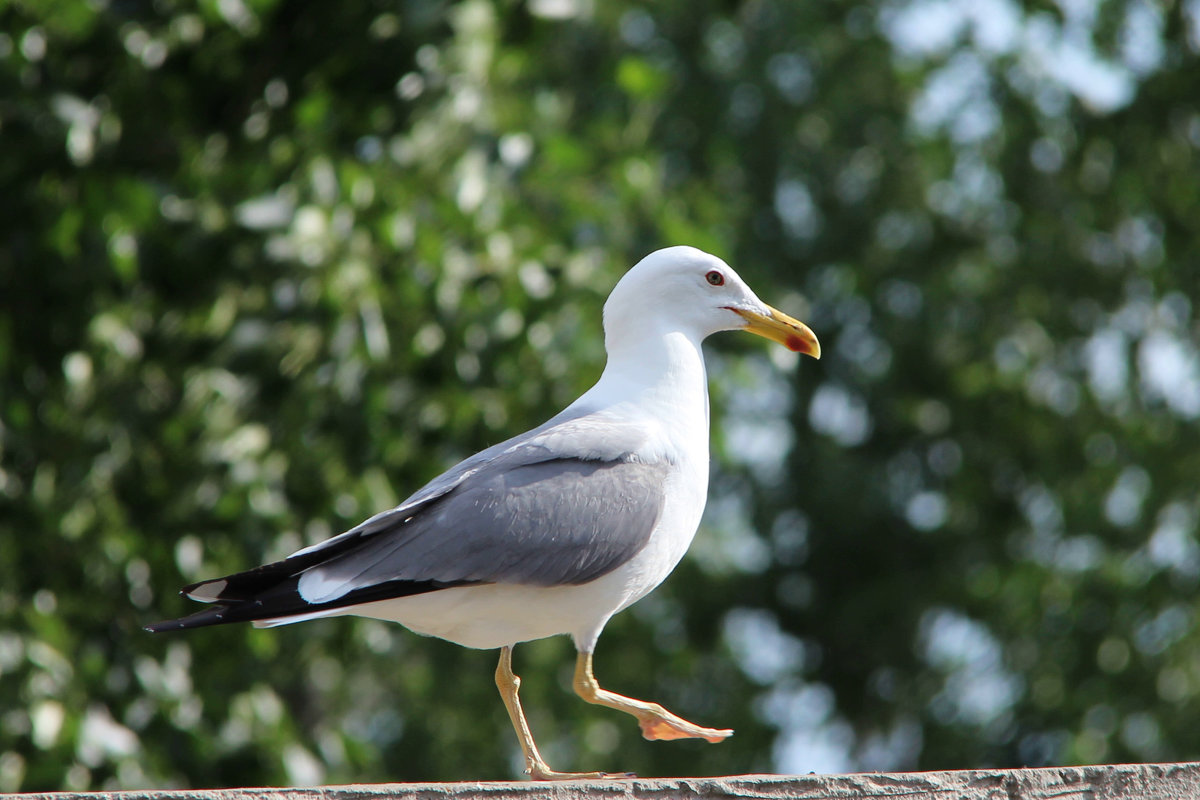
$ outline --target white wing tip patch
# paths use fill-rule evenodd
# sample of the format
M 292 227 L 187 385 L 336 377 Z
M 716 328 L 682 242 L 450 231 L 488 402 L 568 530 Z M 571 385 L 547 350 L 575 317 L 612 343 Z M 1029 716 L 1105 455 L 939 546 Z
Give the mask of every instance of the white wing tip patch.
M 186 594 L 187 597 L 198 602 L 211 603 L 216 602 L 229 583 L 225 580 L 207 581 Z
M 305 602 L 313 604 L 325 603 L 336 599 L 347 593 L 350 589 L 348 582 L 342 579 L 330 578 L 319 569 L 313 569 L 301 574 L 297 586 L 298 593 Z

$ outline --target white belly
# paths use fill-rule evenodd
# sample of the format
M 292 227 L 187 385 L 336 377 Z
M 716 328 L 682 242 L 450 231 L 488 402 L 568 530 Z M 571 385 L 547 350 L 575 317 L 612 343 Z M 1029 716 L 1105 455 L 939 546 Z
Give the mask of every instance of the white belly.
M 579 586 L 541 587 L 495 584 L 451 588 L 409 597 L 380 601 L 353 607 L 344 613 L 398 622 L 417 633 L 439 637 L 471 648 L 488 649 L 575 631 L 603 623 L 614 610 L 611 587 L 602 579 Z

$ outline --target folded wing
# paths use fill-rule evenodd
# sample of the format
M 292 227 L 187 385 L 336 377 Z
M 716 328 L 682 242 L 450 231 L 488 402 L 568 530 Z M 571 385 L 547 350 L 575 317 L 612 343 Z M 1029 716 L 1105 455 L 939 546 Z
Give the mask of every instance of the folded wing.
M 592 443 L 586 420 L 575 419 L 546 426 L 480 453 L 439 477 L 400 506 L 374 516 L 352 530 L 272 564 L 184 588 L 185 595 L 215 605 L 189 617 L 148 626 L 155 631 L 304 615 L 459 586 L 496 583 L 542 586 L 575 585 L 592 581 L 626 562 L 646 545 L 661 515 L 669 466 L 665 461 L 643 461 L 636 452 L 637 432 L 608 433 L 605 441 Z M 546 442 L 563 442 L 562 427 L 572 427 L 573 454 Z

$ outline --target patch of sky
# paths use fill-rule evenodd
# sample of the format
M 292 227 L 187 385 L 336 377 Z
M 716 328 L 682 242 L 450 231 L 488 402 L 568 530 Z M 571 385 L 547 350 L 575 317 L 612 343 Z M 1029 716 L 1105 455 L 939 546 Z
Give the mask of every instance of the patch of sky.
M 1200 53 L 1200 0 L 1185 0 L 1180 7 L 1186 30 L 1189 47 L 1193 53 Z
M 805 653 L 803 641 L 781 629 L 776 618 L 771 612 L 761 609 L 735 608 L 726 614 L 723 621 L 723 635 L 743 671 L 750 679 L 763 686 L 771 685 L 794 674 L 803 666 Z
M 1114 525 L 1122 527 L 1131 526 L 1141 518 L 1143 506 L 1151 488 L 1151 479 L 1147 471 L 1135 464 L 1124 468 L 1104 500 L 1104 512 L 1107 519 Z
M 776 738 L 773 756 L 775 770 L 782 774 L 802 774 L 809 773 L 832 774 L 850 771 L 854 764 L 852 755 L 855 743 L 855 735 L 850 724 L 836 714 L 835 698 L 831 689 L 823 684 L 792 684 L 779 684 L 760 698 L 756 705 L 758 715 L 778 728 L 781 734 Z
M 1151 402 L 1162 402 L 1176 414 L 1187 419 L 1195 419 L 1200 416 L 1200 355 L 1192 338 L 1179 336 L 1166 330 L 1153 330 L 1141 339 L 1137 351 L 1137 367 L 1142 395 Z
M 889 370 L 892 362 L 892 350 L 886 340 L 874 334 L 869 325 L 869 318 L 846 323 L 839 333 L 834 347 L 834 351 L 839 361 L 852 364 L 860 370 L 868 379 L 881 379 Z
M 748 499 L 740 492 L 714 489 L 706 507 L 704 518 L 707 534 L 698 537 L 689 551 L 689 556 L 697 560 L 707 572 L 718 575 L 738 572 L 751 574 L 762 573 L 771 563 L 771 547 L 754 531 L 749 522 L 751 515 Z
M 961 144 L 979 141 L 988 137 L 999 128 L 1000 114 L 991 97 L 991 76 L 984 61 L 971 51 L 962 51 L 955 54 L 928 77 L 921 91 L 913 102 L 910 117 L 917 131 L 929 137 L 945 130 L 953 141 Z
M 941 62 L 942 66 L 932 71 L 912 108 L 912 118 L 918 129 L 926 133 L 944 130 L 960 143 L 978 140 L 996 128 L 996 112 L 987 95 L 987 79 L 1003 74 L 1016 90 L 1033 100 L 1048 118 L 1066 112 L 1065 100 L 1072 95 L 1093 112 L 1106 115 L 1131 103 L 1140 81 L 1155 73 L 1165 61 L 1164 16 L 1160 6 L 1148 0 L 1134 0 L 1124 6 L 1115 53 L 1101 52 L 1095 43 L 1099 5 L 1091 0 L 1059 0 L 1057 15 L 1044 10 L 1027 13 L 1014 0 L 898 0 L 885 4 L 877 16 L 877 25 L 901 63 Z M 1188 0 L 1183 11 L 1194 50 L 1200 42 L 1200 0 Z M 999 71 L 1000 59 L 1015 61 L 1018 69 Z M 955 105 L 955 98 L 968 101 Z
M 896 2 L 885 4 L 879 16 L 879 27 L 899 54 L 911 58 L 943 55 L 968 36 L 979 50 L 992 55 L 1011 52 L 1018 45 L 1022 19 L 1020 7 L 1009 0 L 918 0 L 906 3 Z
M 1093 395 L 1104 405 L 1110 407 L 1127 399 L 1129 378 L 1128 339 L 1120 330 L 1112 327 L 1105 327 L 1096 331 L 1085 343 L 1083 353 L 1088 382 Z
M 234 210 L 234 217 L 241 226 L 251 230 L 268 230 L 285 228 L 293 219 L 296 208 L 296 193 L 293 187 L 286 186 L 277 191 L 246 200 L 236 206 Z
M 774 199 L 775 211 L 787 234 L 793 238 L 805 240 L 813 238 L 820 231 L 821 221 L 820 213 L 808 187 L 801 180 L 790 178 L 781 181 L 776 187 Z
M 863 737 L 855 755 L 858 768 L 864 770 L 887 772 L 910 770 L 916 765 L 923 741 L 923 732 L 919 721 L 915 717 L 907 716 L 899 719 L 887 730 L 870 733 Z
M 1164 31 L 1164 19 L 1161 6 L 1148 0 L 1133 0 L 1126 4 L 1124 24 L 1121 31 L 1119 46 L 1122 60 L 1138 77 L 1146 77 L 1159 69 L 1165 59 Z
M 1169 606 L 1150 619 L 1144 621 L 1135 628 L 1133 639 L 1134 645 L 1141 653 L 1152 656 L 1161 654 L 1170 646 L 1181 639 L 1195 624 L 1194 613 L 1183 604 Z
M 1105 114 L 1124 108 L 1133 98 L 1137 87 L 1135 75 L 1123 65 L 1107 59 L 1097 51 L 1092 40 L 1094 20 L 1089 14 L 1068 12 L 1062 25 L 1048 13 L 1034 14 L 1026 23 L 1021 66 L 1032 75 L 1062 86 L 1094 113 Z M 1091 3 L 1079 3 L 1072 0 L 1071 8 L 1095 5 Z
M 738 385 L 748 390 L 728 392 L 724 398 L 726 410 L 720 425 L 730 460 L 748 467 L 761 482 L 774 483 L 782 478 L 786 459 L 793 445 L 794 433 L 789 419 L 794 400 L 790 381 L 775 368 L 767 356 L 755 355 L 734 360 L 715 355 L 709 359 L 716 370 L 730 372 Z
M 853 447 L 866 441 L 873 429 L 873 421 L 865 400 L 858 394 L 838 384 L 824 383 L 816 389 L 810 402 L 808 416 L 810 424 L 817 432 L 830 437 L 843 447 Z
M 1183 502 L 1177 501 L 1168 504 L 1159 512 L 1154 530 L 1146 546 L 1147 555 L 1152 564 L 1188 578 L 1200 577 L 1200 545 L 1197 541 L 1197 515 L 1194 507 Z
M 945 522 L 948 516 L 949 506 L 946 496 L 940 492 L 927 490 L 914 494 L 907 503 L 905 509 L 905 516 L 910 525 L 921 531 L 931 531 L 941 527 Z
M 1009 711 L 1024 689 L 1022 680 L 1005 668 L 1001 644 L 984 625 L 951 609 L 940 608 L 928 611 L 921 620 L 919 633 L 922 655 L 927 663 L 945 673 L 945 684 L 932 705 L 934 713 L 946 720 L 979 725 L 991 723 Z

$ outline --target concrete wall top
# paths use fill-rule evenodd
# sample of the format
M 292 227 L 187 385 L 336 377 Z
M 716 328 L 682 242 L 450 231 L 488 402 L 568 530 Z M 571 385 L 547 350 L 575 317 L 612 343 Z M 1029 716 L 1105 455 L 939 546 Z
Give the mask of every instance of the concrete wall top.
M 644 778 L 558 782 L 479 782 L 359 785 L 302 788 L 247 788 L 0 795 L 0 800 L 235 800 L 520 800 L 566 800 L 583 797 L 598 800 L 742 800 L 761 798 L 773 800 L 866 800 L 935 798 L 939 800 L 1182 800 L 1200 797 L 1200 762 L 1001 770 L 974 770 L 909 773 L 865 773 L 842 775 L 749 775 L 707 778 Z

